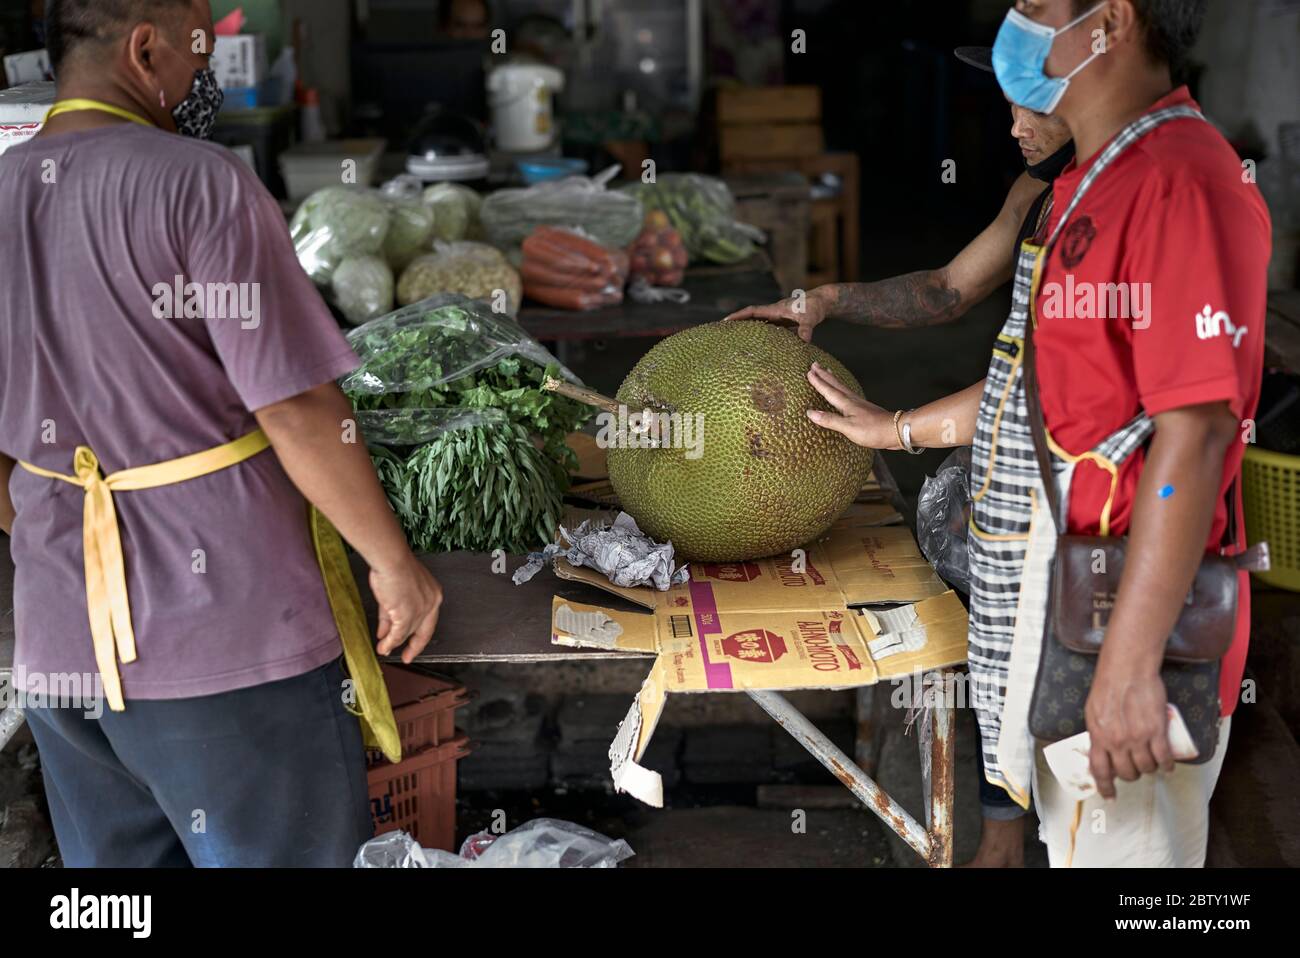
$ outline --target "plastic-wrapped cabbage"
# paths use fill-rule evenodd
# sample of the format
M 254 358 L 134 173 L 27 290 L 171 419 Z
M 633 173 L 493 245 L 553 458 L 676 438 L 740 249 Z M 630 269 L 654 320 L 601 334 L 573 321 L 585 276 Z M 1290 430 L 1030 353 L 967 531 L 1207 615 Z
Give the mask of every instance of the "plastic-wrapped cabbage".
M 510 266 L 500 251 L 484 244 L 469 242 L 447 244 L 437 243 L 435 252 L 415 259 L 400 276 L 397 287 L 397 302 L 404 306 L 439 294 L 456 293 L 472 299 L 492 301 L 498 289 L 505 291 L 507 312 L 512 316 L 517 312 L 522 294 L 522 284 L 518 272 Z
M 390 312 L 393 308 L 394 286 L 393 272 L 384 260 L 374 255 L 364 255 L 343 258 L 334 270 L 331 283 L 334 301 L 349 322 L 357 325 Z
M 419 201 L 404 200 L 388 196 L 384 197 L 390 212 L 389 228 L 382 249 L 384 257 L 393 270 L 399 272 L 420 254 L 427 250 L 434 228 L 434 212 Z
M 306 198 L 291 220 L 290 231 L 300 264 L 317 285 L 327 286 L 339 262 L 346 257 L 377 254 L 381 252 L 389 229 L 390 215 L 387 205 L 377 192 L 358 187 L 335 186 L 318 190 Z
M 471 188 L 455 183 L 440 183 L 425 189 L 422 200 L 434 215 L 433 238 L 446 243 L 474 237 L 480 233 L 479 213 L 482 202 L 481 196 Z

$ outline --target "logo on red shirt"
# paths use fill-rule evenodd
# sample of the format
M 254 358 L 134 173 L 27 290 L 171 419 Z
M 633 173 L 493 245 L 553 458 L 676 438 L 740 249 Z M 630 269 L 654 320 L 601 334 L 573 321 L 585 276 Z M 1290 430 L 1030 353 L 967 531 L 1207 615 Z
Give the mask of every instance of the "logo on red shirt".
M 1083 215 L 1069 224 L 1061 238 L 1061 261 L 1067 267 L 1072 268 L 1081 263 L 1097 234 L 1097 231 L 1090 216 Z
M 1200 313 L 1196 314 L 1196 329 L 1198 338 L 1204 340 L 1214 338 L 1226 334 L 1232 338 L 1232 345 L 1234 349 L 1238 347 L 1242 338 L 1249 331 L 1245 325 L 1238 327 L 1232 322 L 1227 312 L 1222 310 L 1212 313 L 1210 304 L 1206 304 Z

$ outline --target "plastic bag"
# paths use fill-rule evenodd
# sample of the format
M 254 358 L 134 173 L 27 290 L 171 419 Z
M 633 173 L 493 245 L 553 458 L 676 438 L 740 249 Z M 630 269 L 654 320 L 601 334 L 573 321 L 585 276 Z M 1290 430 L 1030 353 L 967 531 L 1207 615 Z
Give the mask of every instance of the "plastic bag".
M 361 845 L 353 861 L 353 868 L 420 868 L 431 867 L 427 864 L 425 850 L 405 831 L 398 830 L 381 835 L 369 840 Z
M 414 303 L 351 330 L 346 336 L 362 363 L 338 383 L 358 408 L 358 421 L 368 441 L 381 444 L 412 445 L 425 442 L 452 429 L 503 421 L 506 415 L 498 409 L 469 409 L 445 406 L 445 386 L 512 357 L 525 358 L 544 368 L 551 367 L 572 383 L 580 381 L 511 318 L 494 313 L 487 304 L 456 294 L 443 294 Z M 475 412 L 478 417 L 457 418 Z
M 629 264 L 627 253 L 608 249 L 576 230 L 542 226 L 533 231 L 523 242 L 521 272 L 524 294 L 529 298 L 557 308 L 583 310 L 621 302 Z
M 419 201 L 424 191 L 423 181 L 419 177 L 406 173 L 402 173 L 383 183 L 380 188 L 384 195 L 400 199 Z
M 538 226 L 579 227 L 599 244 L 612 248 L 627 247 L 642 229 L 644 213 L 640 202 L 634 194 L 606 189 L 604 184 L 618 168 L 614 167 L 594 178 L 578 176 L 543 182 L 527 188 L 500 190 L 483 199 L 480 215 L 488 240 L 496 246 L 507 247 L 520 245 Z
M 511 356 L 520 356 L 544 366 L 556 365 L 570 382 L 580 382 L 514 320 L 493 312 L 486 304 L 458 294 L 442 294 L 411 304 L 348 332 L 347 336 L 362 364 L 339 382 L 346 393 L 377 394 L 422 391 L 459 379 Z
M 464 239 L 475 239 L 482 235 L 480 214 L 483 198 L 472 188 L 456 183 L 438 183 L 423 190 L 422 201 L 434 215 L 434 239 L 446 242 L 452 242 Z
M 943 579 L 956 588 L 969 593 L 970 580 L 967 536 L 971 513 L 970 474 L 971 449 L 963 446 L 953 452 L 941 465 L 936 475 L 925 479 L 918 498 L 917 515 L 917 537 L 923 554 Z
M 446 433 L 480 426 L 506 423 L 510 420 L 503 410 L 493 408 L 469 409 L 454 407 L 423 408 L 419 407 L 400 408 L 361 410 L 355 413 L 357 423 L 368 442 L 383 445 L 416 445 L 429 442 Z
M 753 226 L 735 220 L 735 201 L 726 185 L 721 179 L 695 174 L 662 173 L 654 183 L 633 183 L 623 187 L 622 191 L 639 199 L 647 211 L 660 210 L 666 214 L 672 228 L 678 231 L 692 260 L 705 260 L 722 264 L 738 263 L 755 253 L 755 243 L 764 241 L 764 232 Z
M 504 291 L 506 311 L 512 315 L 517 312 L 522 296 L 522 284 L 519 274 L 498 250 L 484 244 L 467 242 L 435 244 L 435 252 L 418 257 L 402 272 L 397 285 L 397 303 L 404 306 L 441 294 L 456 293 L 470 298 L 493 301 L 499 289 Z
M 290 223 L 290 232 L 300 264 L 318 286 L 328 287 L 339 263 L 349 256 L 380 255 L 389 229 L 390 217 L 389 208 L 382 194 L 376 191 L 358 187 L 337 186 L 324 188 L 309 195 L 298 208 Z
M 689 259 L 689 254 L 679 232 L 671 226 L 667 214 L 660 210 L 651 210 L 647 215 L 646 224 L 630 249 L 630 274 L 633 279 L 643 279 L 649 287 L 680 287 L 684 279 L 684 271 Z
M 363 322 L 393 310 L 393 277 L 430 246 L 433 229 L 433 214 L 418 198 L 403 198 L 403 184 L 392 180 L 381 190 L 347 186 L 328 187 L 314 192 L 303 201 L 290 222 L 290 232 L 300 264 L 317 285 L 331 292 L 334 303 L 351 323 Z M 336 272 L 346 263 L 345 278 L 335 283 Z M 381 261 L 386 270 L 376 265 L 375 258 Z
M 625 840 L 614 840 L 584 827 L 562 820 L 539 818 L 499 836 L 485 831 L 472 836 L 463 843 L 459 854 L 423 848 L 403 832 L 390 833 L 371 840 L 360 846 L 353 867 L 506 868 L 611 868 L 635 854 Z
M 383 256 L 394 271 L 398 273 L 418 256 L 429 249 L 434 233 L 435 213 L 419 201 L 388 196 L 385 200 L 390 213 L 389 227 L 382 249 Z
M 356 325 L 381 316 L 393 310 L 394 280 L 392 271 L 384 260 L 374 255 L 348 256 L 336 266 L 331 279 L 331 289 L 335 303 L 348 321 Z

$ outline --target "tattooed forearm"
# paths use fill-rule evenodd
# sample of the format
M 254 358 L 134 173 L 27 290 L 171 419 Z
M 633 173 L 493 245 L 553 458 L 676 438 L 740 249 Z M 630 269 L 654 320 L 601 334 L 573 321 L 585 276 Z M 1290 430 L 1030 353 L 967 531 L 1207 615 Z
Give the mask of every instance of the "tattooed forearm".
M 902 328 L 940 324 L 954 320 L 963 312 L 960 291 L 947 285 L 942 270 L 925 270 L 870 283 L 837 284 L 834 289 L 829 311 L 829 316 L 872 326 Z

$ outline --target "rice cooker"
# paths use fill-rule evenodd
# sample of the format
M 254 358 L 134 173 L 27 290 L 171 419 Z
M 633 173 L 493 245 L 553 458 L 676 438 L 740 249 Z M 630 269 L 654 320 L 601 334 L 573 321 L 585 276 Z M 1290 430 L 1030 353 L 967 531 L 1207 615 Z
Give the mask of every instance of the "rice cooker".
M 565 76 L 559 69 L 547 65 L 515 62 L 500 66 L 487 76 L 488 97 L 497 148 L 502 151 L 524 153 L 545 150 L 557 140 L 554 104 L 554 94 L 563 90 Z

